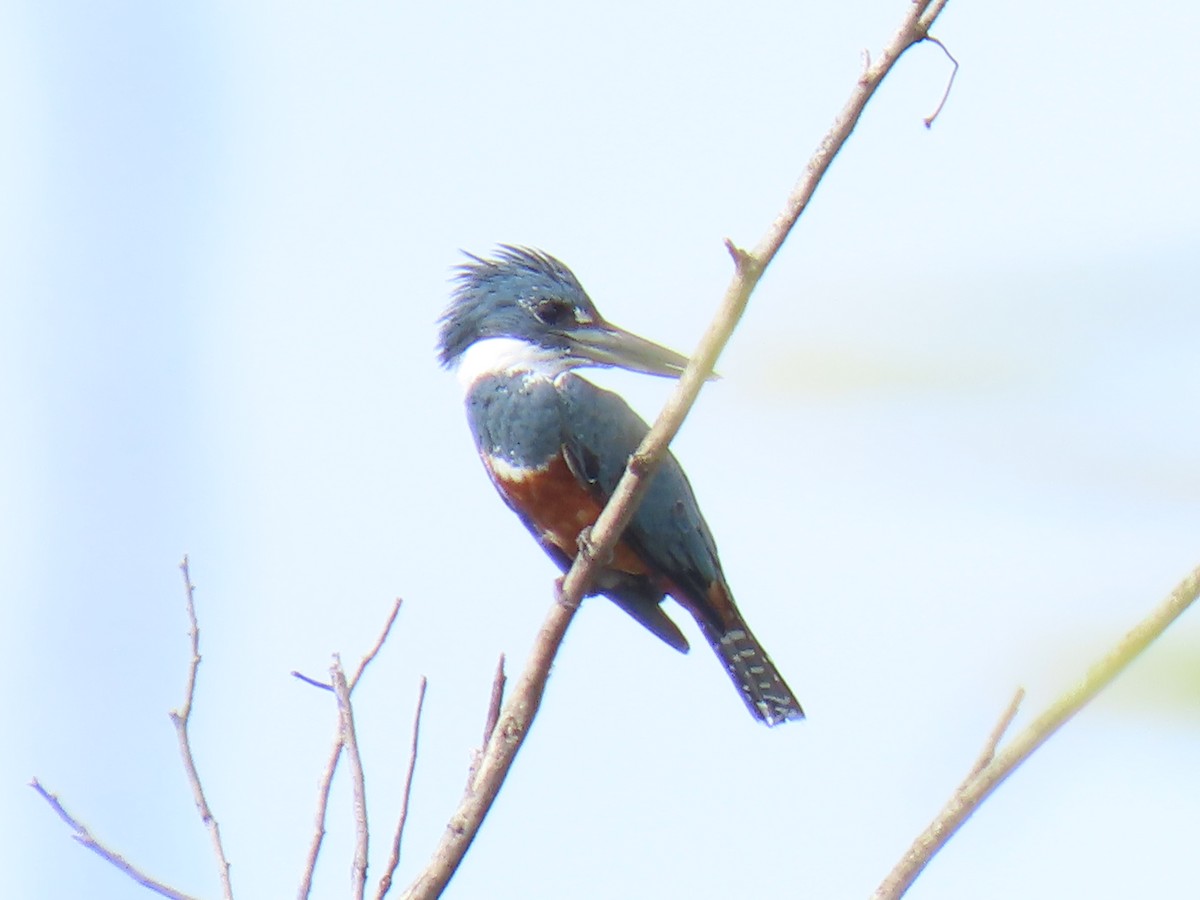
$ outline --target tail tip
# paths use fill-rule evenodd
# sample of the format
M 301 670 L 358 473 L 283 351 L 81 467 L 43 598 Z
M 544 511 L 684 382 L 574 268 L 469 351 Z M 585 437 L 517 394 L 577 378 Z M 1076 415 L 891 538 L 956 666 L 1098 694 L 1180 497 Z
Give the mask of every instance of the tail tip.
M 754 708 L 758 718 L 770 728 L 789 721 L 800 721 L 806 718 L 804 711 L 796 700 L 790 696 L 781 698 L 765 696 L 754 700 Z
M 746 704 L 753 716 L 770 727 L 789 721 L 801 720 L 806 718 L 803 709 L 757 640 L 744 628 L 729 630 L 714 643 L 714 647 L 725 663 L 731 678 L 739 688 Z

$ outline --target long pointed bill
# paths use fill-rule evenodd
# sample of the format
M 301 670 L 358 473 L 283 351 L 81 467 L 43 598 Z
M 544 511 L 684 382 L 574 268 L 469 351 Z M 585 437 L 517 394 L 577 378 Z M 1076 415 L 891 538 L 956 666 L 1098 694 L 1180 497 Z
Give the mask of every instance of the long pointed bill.
M 599 325 L 566 331 L 565 335 L 571 342 L 570 355 L 595 365 L 617 367 L 636 372 L 678 378 L 688 363 L 688 357 L 606 322 Z

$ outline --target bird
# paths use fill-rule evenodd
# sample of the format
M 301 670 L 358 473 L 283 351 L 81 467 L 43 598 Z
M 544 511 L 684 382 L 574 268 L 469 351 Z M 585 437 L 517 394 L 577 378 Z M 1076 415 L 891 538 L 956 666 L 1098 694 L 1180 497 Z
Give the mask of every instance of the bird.
M 689 360 L 684 356 L 605 321 L 571 269 L 544 251 L 501 244 L 489 259 L 470 254 L 456 270 L 449 303 L 439 322 L 438 355 L 442 366 L 455 372 L 464 391 L 468 423 L 485 468 L 499 494 L 565 574 L 578 552 L 580 531 L 591 526 L 614 491 L 630 457 L 649 430 L 645 421 L 620 397 L 575 373 L 583 367 L 616 367 L 647 374 L 679 378 Z M 668 595 L 690 614 L 727 671 L 753 717 L 769 726 L 804 718 L 803 709 L 738 610 L 718 556 L 717 546 L 682 467 L 668 452 L 609 561 L 597 577 L 590 593 L 605 595 L 670 647 L 687 653 L 689 642 L 662 606 Z

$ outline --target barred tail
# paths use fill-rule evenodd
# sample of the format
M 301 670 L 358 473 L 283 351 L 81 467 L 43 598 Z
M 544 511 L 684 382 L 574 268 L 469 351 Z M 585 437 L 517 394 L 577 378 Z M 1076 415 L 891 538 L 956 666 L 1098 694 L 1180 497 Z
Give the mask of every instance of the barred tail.
M 709 627 L 702 627 L 710 644 L 721 659 L 752 715 L 769 726 L 804 718 L 804 712 L 780 674 L 758 641 L 744 624 L 739 622 L 738 626 L 720 634 Z

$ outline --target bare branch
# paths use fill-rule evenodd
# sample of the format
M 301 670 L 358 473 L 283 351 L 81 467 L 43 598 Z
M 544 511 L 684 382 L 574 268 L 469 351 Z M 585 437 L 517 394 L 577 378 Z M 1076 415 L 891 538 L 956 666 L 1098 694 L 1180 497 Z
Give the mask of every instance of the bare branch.
M 191 654 L 183 705 L 169 714 L 176 730 L 183 763 L 197 809 L 211 837 L 225 900 L 232 900 L 233 895 L 229 874 L 230 865 L 225 856 L 218 824 L 208 805 L 191 749 L 188 728 L 195 695 L 198 670 L 201 659 L 199 648 L 199 630 L 194 601 L 194 587 L 190 578 L 188 557 L 185 554 L 179 566 L 184 580 Z M 76 839 L 144 886 L 166 897 L 191 899 L 180 892 L 146 875 L 114 851 L 97 841 L 84 826 L 68 813 L 56 797 L 45 790 L 36 778 L 30 784 L 75 832 Z
M 873 895 L 873 900 L 893 900 L 902 896 L 933 857 L 966 820 L 999 785 L 1044 742 L 1110 683 L 1200 596 L 1200 570 L 1199 566 L 1180 582 L 1167 598 L 1132 630 L 1104 657 L 1090 668 L 1076 685 L 1057 699 L 1002 750 L 963 783 L 928 827 L 917 839 Z
M 326 831 L 325 823 L 331 786 L 344 746 L 342 725 L 340 715 L 330 755 L 318 786 L 317 805 L 314 836 L 311 842 L 298 892 L 298 900 L 307 900 L 310 894 L 318 858 Z M 397 598 L 381 632 L 374 645 L 363 658 L 348 683 L 348 688 L 351 695 L 369 663 L 377 656 L 391 632 L 402 604 L 402 598 Z M 293 671 L 292 675 L 313 686 L 332 691 L 333 687 Z
M 455 811 L 429 865 L 406 891 L 404 898 L 432 898 L 443 891 L 472 842 L 505 777 L 539 707 L 554 656 L 579 603 L 596 574 L 598 560 L 610 554 L 628 524 L 655 471 L 744 310 L 753 289 L 799 217 L 840 147 L 849 137 L 866 104 L 885 75 L 908 48 L 923 39 L 947 0 L 914 0 L 900 28 L 879 57 L 857 81 L 852 96 L 808 164 L 806 170 L 762 240 L 751 253 L 740 249 L 728 240 L 725 245 L 734 258 L 736 272 L 718 312 L 693 355 L 675 391 L 636 453 L 589 535 L 591 552 L 578 554 L 568 574 L 562 579 L 558 599 L 543 623 L 527 665 L 502 711 L 466 797 Z
M 230 865 L 226 857 L 221 839 L 219 825 L 208 804 L 192 752 L 188 728 L 195 692 L 198 669 L 201 661 L 199 649 L 199 631 L 194 602 L 194 586 L 190 579 L 188 558 L 185 554 L 180 567 L 185 584 L 186 605 L 192 654 L 185 691 L 185 699 L 180 709 L 169 713 L 175 727 L 183 764 L 201 820 L 209 832 L 218 868 L 223 897 L 227 900 L 232 900 L 233 894 L 230 878 Z
M 348 759 L 353 787 L 353 802 L 356 840 L 354 857 L 352 865 L 352 895 L 355 900 L 360 900 L 364 897 L 368 858 L 369 833 L 367 823 L 365 781 L 361 758 L 358 747 L 348 682 L 338 654 L 334 654 L 334 662 L 331 668 L 331 679 L 337 699 L 342 740 Z
M 332 750 L 318 787 L 318 803 L 315 819 L 316 826 L 307 857 L 298 894 L 299 900 L 305 900 L 309 897 L 317 862 L 325 833 L 325 822 L 331 786 L 342 751 L 343 745 L 339 718 L 339 726 L 336 732 Z
M 93 836 L 87 827 L 77 820 L 64 808 L 56 795 L 47 791 L 35 777 L 29 784 L 51 807 L 58 816 L 75 832 L 74 837 L 80 844 L 96 853 L 102 858 L 119 869 L 136 882 L 162 896 L 176 900 L 196 900 L 192 896 L 183 893 L 151 877 L 129 862 L 120 854 L 104 845 Z
M 394 874 L 399 865 L 401 844 L 404 828 L 406 823 L 417 757 L 421 717 L 427 684 L 426 677 L 421 677 L 418 696 L 414 717 L 408 767 L 405 778 L 400 812 L 392 846 L 391 856 L 387 867 L 378 887 L 377 900 L 383 900 L 392 886 Z

